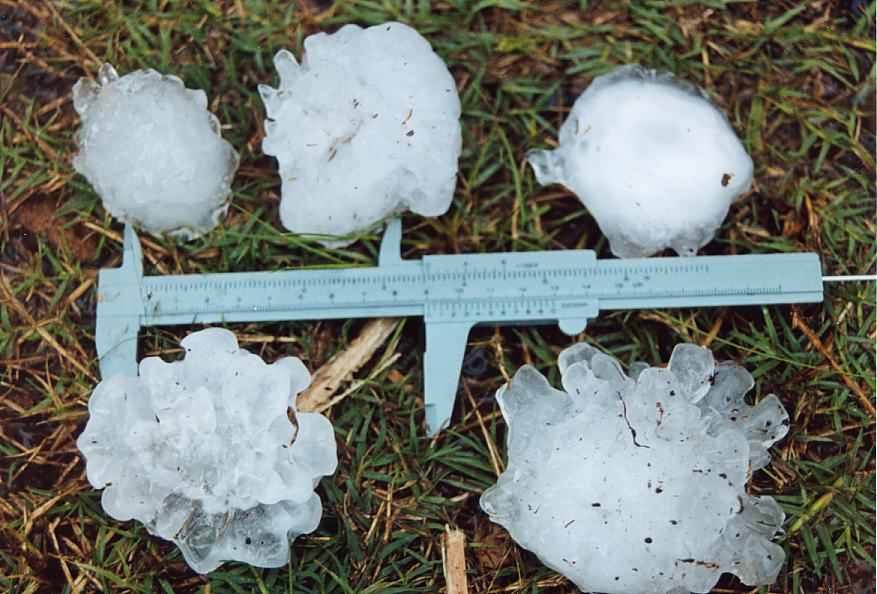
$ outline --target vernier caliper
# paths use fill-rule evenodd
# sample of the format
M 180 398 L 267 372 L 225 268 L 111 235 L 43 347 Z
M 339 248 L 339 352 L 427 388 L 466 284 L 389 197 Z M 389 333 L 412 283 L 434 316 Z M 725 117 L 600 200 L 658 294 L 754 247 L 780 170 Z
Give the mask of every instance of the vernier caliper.
M 819 258 L 816 253 L 680 257 L 633 259 L 598 259 L 592 250 L 572 250 L 449 255 L 428 255 L 419 260 L 403 260 L 400 254 L 401 224 L 398 219 L 389 223 L 382 240 L 377 266 L 324 269 L 144 276 L 140 243 L 131 226 L 125 227 L 123 260 L 121 268 L 100 270 L 95 339 L 103 378 L 120 373 L 137 375 L 137 338 L 140 327 L 161 325 L 422 316 L 425 324 L 424 393 L 428 430 L 430 435 L 447 426 L 451 416 L 469 331 L 476 324 L 534 324 L 557 323 L 567 335 L 577 335 L 602 310 L 673 308 L 817 302 L 823 299 L 823 280 Z

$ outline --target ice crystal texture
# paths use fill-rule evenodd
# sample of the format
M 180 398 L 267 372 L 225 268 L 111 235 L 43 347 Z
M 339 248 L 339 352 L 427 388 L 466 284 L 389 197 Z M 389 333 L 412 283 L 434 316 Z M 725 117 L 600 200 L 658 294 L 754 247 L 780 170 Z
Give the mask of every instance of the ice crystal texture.
M 523 366 L 497 396 L 508 427 L 508 467 L 481 499 L 481 505 L 493 521 L 505 526 L 520 545 L 534 552 L 547 565 L 569 577 L 583 591 L 626 593 L 708 592 L 724 571 L 734 573 L 749 586 L 774 582 L 785 554 L 771 539 L 779 533 L 785 516 L 773 498 L 748 495 L 745 488 L 751 471 L 768 463 L 767 448 L 788 432 L 788 415 L 774 394 L 750 407 L 742 398 L 753 386 L 752 375 L 733 362 L 714 363 L 710 350 L 686 343 L 675 347 L 667 369 L 636 366 L 632 375 L 625 374 L 616 360 L 581 343 L 561 353 L 559 363 L 564 391 L 555 390 L 535 368 Z
M 349 24 L 333 34 L 319 33 L 305 38 L 303 59 L 300 66 L 289 51 L 279 51 L 273 61 L 280 77 L 279 90 L 261 84 L 259 88 L 267 111 L 263 151 L 278 158 L 282 187 L 280 213 L 283 225 L 292 232 L 336 236 L 323 242 L 330 246 L 346 243 L 338 238 L 366 229 L 383 218 L 408 209 L 423 216 L 437 216 L 445 213 L 451 202 L 455 186 L 458 158 L 461 150 L 460 103 L 454 80 L 441 60 L 418 32 L 403 24 L 392 22 L 364 29 Z
M 227 210 L 231 183 L 238 165 L 238 156 L 229 143 L 221 138 L 218 119 L 207 110 L 207 98 L 204 91 L 187 89 L 179 78 L 150 70 L 138 70 L 120 78 L 110 64 L 104 64 L 99 70 L 99 82 L 82 77 L 73 88 L 74 105 L 82 120 L 82 126 L 78 132 L 79 151 L 73 161 L 74 168 L 94 186 L 107 210 L 116 218 L 155 234 L 168 233 L 180 239 L 190 239 L 214 228 Z
M 311 382 L 303 363 L 292 356 L 268 365 L 259 357 L 239 348 L 234 334 L 223 329 L 207 329 L 190 334 L 181 342 L 186 351 L 184 361 L 168 363 L 156 357 L 141 360 L 139 377 L 117 375 L 100 383 L 89 399 L 89 422 L 76 443 L 87 459 L 87 479 L 96 488 L 103 489 L 102 506 L 111 517 L 123 521 L 135 519 L 145 524 L 151 533 L 176 543 L 191 567 L 202 574 L 213 570 L 224 560 L 236 560 L 262 567 L 280 567 L 289 560 L 289 539 L 316 529 L 323 509 L 314 489 L 320 478 L 333 473 L 337 462 L 333 427 L 323 415 L 295 412 L 295 396 Z
M 671 75 L 629 64 L 595 79 L 575 103 L 559 134 L 559 149 L 552 151 L 534 150 L 527 155 L 541 184 L 562 183 L 579 196 L 609 240 L 612 252 L 620 257 L 638 257 L 652 254 L 669 247 L 681 255 L 694 255 L 699 248 L 711 241 L 735 199 L 750 188 L 754 164 L 721 111 L 702 90 Z

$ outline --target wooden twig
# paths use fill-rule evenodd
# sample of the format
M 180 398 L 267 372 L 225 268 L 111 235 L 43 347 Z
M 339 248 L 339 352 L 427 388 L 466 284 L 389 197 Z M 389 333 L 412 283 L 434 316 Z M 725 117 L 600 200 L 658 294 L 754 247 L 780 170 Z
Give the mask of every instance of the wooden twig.
M 347 348 L 314 373 L 312 384 L 297 397 L 297 410 L 304 412 L 321 412 L 338 401 L 332 398 L 342 385 L 351 379 L 352 375 L 362 367 L 387 340 L 395 328 L 398 320 L 394 318 L 379 318 L 367 323 L 358 337 L 353 340 Z
M 466 572 L 465 547 L 465 534 L 460 529 L 451 529 L 449 525 L 445 525 L 446 532 L 443 537 L 442 550 L 443 569 L 445 578 L 447 594 L 468 594 L 468 584 Z

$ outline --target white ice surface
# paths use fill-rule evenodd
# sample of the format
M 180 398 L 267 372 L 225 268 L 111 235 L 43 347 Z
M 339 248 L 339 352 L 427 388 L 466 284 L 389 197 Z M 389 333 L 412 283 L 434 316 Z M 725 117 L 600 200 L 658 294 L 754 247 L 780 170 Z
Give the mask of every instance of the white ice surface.
M 145 524 L 151 533 L 176 543 L 191 567 L 202 574 L 216 569 L 224 560 L 236 560 L 262 567 L 280 567 L 289 560 L 289 539 L 316 529 L 321 516 L 322 506 L 314 490 L 321 477 L 334 473 L 337 462 L 333 427 L 323 415 L 295 412 L 295 396 L 310 383 L 310 376 L 300 360 L 290 357 L 268 365 L 259 357 L 239 348 L 234 333 L 213 327 L 189 335 L 181 342 L 187 353 L 181 362 L 167 363 L 156 357 L 141 360 L 139 377 L 117 375 L 100 383 L 89 398 L 89 422 L 76 443 L 87 459 L 87 478 L 96 489 L 103 489 L 102 504 L 107 514 L 120 521 L 135 519 Z
M 238 156 L 229 143 L 221 138 L 218 119 L 207 110 L 207 98 L 204 91 L 186 89 L 179 77 L 160 74 L 153 70 L 138 70 L 120 78 L 110 64 L 104 64 L 99 71 L 99 82 L 86 78 L 80 79 L 73 88 L 74 105 L 82 120 L 78 135 L 79 151 L 73 161 L 74 168 L 94 186 L 107 210 L 116 218 L 155 234 L 168 233 L 181 239 L 190 239 L 214 228 L 227 210 L 231 183 L 238 165 Z
M 394 21 L 364 29 L 350 24 L 331 35 L 320 33 L 305 38 L 301 65 L 289 51 L 278 51 L 274 61 L 281 81 L 278 90 L 262 84 L 259 88 L 267 111 L 263 151 L 278 158 L 282 193 L 280 212 L 283 225 L 292 232 L 336 236 L 323 242 L 330 245 L 347 243 L 339 238 L 365 229 L 388 216 L 407 210 L 426 216 L 437 216 L 446 212 L 452 200 L 461 148 L 460 103 L 453 77 L 425 39 L 416 30 Z
M 668 74 L 644 69 L 638 65 L 627 65 L 595 79 L 575 103 L 560 131 L 559 148 L 553 151 L 533 150 L 528 155 L 540 184 L 562 183 L 575 193 L 591 213 L 610 242 L 611 251 L 619 257 L 643 257 L 670 247 L 681 255 L 694 255 L 697 250 L 711 241 L 734 200 L 750 188 L 754 165 L 724 115 L 703 91 Z
M 751 471 L 768 463 L 767 448 L 788 432 L 788 415 L 776 397 L 770 394 L 753 407 L 744 403 L 743 396 L 753 385 L 752 376 L 734 363 L 715 363 L 709 349 L 687 344 L 677 345 L 667 368 L 636 367 L 636 380 L 624 373 L 617 361 L 582 343 L 564 351 L 559 359 L 563 390 L 555 390 L 537 370 L 525 365 L 497 395 L 508 429 L 508 465 L 494 486 L 482 495 L 481 505 L 494 521 L 504 526 L 521 546 L 534 552 L 547 565 L 569 577 L 583 591 L 632 594 L 661 594 L 684 591 L 709 592 L 723 572 L 732 572 L 748 585 L 773 583 L 784 559 L 784 551 L 770 540 L 781 531 L 784 514 L 772 498 L 751 496 L 745 489 Z

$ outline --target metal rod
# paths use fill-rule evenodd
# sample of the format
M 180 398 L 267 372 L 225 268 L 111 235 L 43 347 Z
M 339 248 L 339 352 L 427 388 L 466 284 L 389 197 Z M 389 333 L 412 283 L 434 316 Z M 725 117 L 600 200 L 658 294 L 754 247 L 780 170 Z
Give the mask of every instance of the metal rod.
M 822 278 L 823 282 L 845 282 L 852 281 L 850 282 L 861 281 L 877 281 L 877 275 L 841 275 L 837 276 L 823 276 Z

